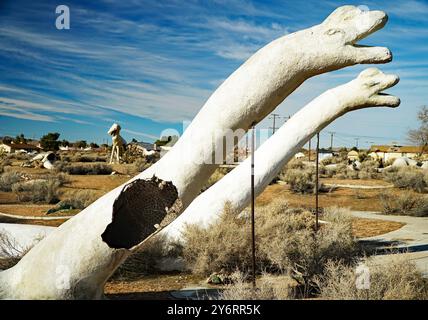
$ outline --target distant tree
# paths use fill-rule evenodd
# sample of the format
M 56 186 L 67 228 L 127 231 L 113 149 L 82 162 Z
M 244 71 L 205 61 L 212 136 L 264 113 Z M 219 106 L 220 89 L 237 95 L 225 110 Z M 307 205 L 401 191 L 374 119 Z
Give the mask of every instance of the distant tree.
M 17 135 L 13 141 L 15 144 L 26 143 L 27 143 L 27 139 L 25 138 L 24 134 L 21 133 L 20 135 Z
M 58 139 L 60 135 L 59 133 L 49 133 L 45 135 L 40 139 L 40 141 L 41 147 L 46 151 L 55 151 L 59 149 L 60 141 L 58 141 Z
M 5 143 L 9 144 L 14 140 L 10 137 L 8 136 L 4 136 L 6 137 L 3 137 L 2 142 Z
M 84 140 L 79 140 L 81 141 L 76 141 L 74 144 L 75 147 L 78 148 L 86 148 L 87 146 L 87 142 Z
M 138 142 L 134 137 L 131 142 L 136 143 Z
M 108 147 L 108 144 L 104 144 L 106 143 L 102 144 L 101 143 L 101 148 L 108 149 L 109 145 Z
M 408 135 L 408 140 L 413 143 L 419 146 L 422 146 L 424 150 L 427 150 L 428 142 L 428 107 L 426 106 L 422 106 L 419 111 L 417 115 L 417 118 L 420 124 L 420 127 L 416 129 L 409 130 Z
M 93 142 L 91 144 L 90 142 L 90 147 L 93 148 L 99 148 L 99 145 Z
M 164 136 L 154 142 L 157 146 L 163 146 L 169 144 L 171 142 L 175 143 L 178 139 L 178 137 L 176 136 Z
M 154 144 L 156 144 L 159 148 L 159 146 L 163 146 L 167 144 L 167 143 L 171 141 L 172 137 L 170 136 L 166 137 L 164 136 L 154 142 Z
M 64 139 L 63 141 L 62 139 L 61 146 L 67 147 L 68 146 L 70 146 L 70 142 L 69 141 Z

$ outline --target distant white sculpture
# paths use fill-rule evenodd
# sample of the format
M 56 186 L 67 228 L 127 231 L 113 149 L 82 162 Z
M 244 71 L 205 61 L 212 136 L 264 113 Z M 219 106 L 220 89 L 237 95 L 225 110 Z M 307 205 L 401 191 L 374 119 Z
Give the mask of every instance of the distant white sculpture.
M 54 163 L 56 159 L 55 153 L 51 151 L 48 152 L 42 153 L 41 153 L 33 157 L 30 161 L 30 163 L 33 163 L 35 161 L 40 161 L 42 164 L 44 168 L 49 169 L 49 170 L 54 169 Z
M 383 27 L 387 20 L 386 14 L 380 11 L 364 11 L 352 6 L 346 6 L 337 9 L 320 25 L 279 38 L 258 51 L 238 69 L 213 93 L 173 148 L 152 166 L 123 185 L 109 192 L 51 233 L 26 254 L 17 265 L 0 273 L 0 298 L 43 299 L 93 299 L 102 297 L 105 282 L 125 259 L 165 225 L 164 219 L 176 210 L 181 199 L 182 209 L 186 208 L 197 195 L 208 179 L 221 162 L 211 163 L 218 150 L 223 148 L 224 135 L 219 134 L 219 130 L 230 131 L 241 129 L 245 132 L 254 123 L 260 121 L 307 79 L 316 75 L 360 63 L 383 63 L 391 61 L 392 55 L 387 48 L 357 46 L 356 42 Z M 324 109 L 320 107 L 318 113 L 308 115 L 310 120 L 320 117 L 325 121 L 324 112 L 329 112 L 329 108 Z M 58 269 L 66 271 L 65 285 L 58 285 Z M 384 97 L 374 97 L 369 103 L 384 102 Z M 294 155 L 303 145 L 290 148 L 290 156 Z M 303 126 L 308 120 L 304 119 L 298 124 Z M 300 136 L 291 144 L 299 144 Z M 373 84 L 371 88 L 376 89 L 379 85 Z M 214 147 L 207 151 L 207 145 Z
M 297 159 L 301 159 L 305 158 L 305 154 L 303 152 L 299 152 L 293 156 Z
M 120 135 L 121 126 L 116 123 L 114 123 L 108 131 L 108 134 L 112 136 L 112 149 L 109 163 L 111 164 L 115 162 L 119 163 L 125 147 L 126 146 L 126 142 Z
M 354 80 L 346 84 L 330 90 L 314 100 L 295 114 L 271 137 L 256 150 L 255 157 L 255 189 L 256 195 L 260 194 L 277 175 L 283 167 L 309 140 L 315 134 L 324 128 L 337 118 L 348 112 L 364 108 L 381 106 L 396 107 L 400 104 L 399 98 L 382 93 L 382 91 L 395 85 L 400 79 L 394 75 L 386 75 L 377 69 L 372 68 L 364 71 Z M 196 224 L 200 226 L 208 227 L 217 220 L 226 202 L 230 202 L 231 208 L 241 212 L 250 202 L 251 190 L 248 181 L 250 171 L 250 159 L 247 159 L 224 177 L 196 198 L 186 210 L 160 233 L 173 240 L 182 240 L 181 234 L 186 224 Z
M 396 159 L 395 159 L 391 166 L 395 168 L 401 168 L 409 166 L 417 167 L 418 163 L 416 160 L 410 159 L 407 157 L 401 157 Z
M 356 160 L 355 161 L 351 161 L 351 163 L 346 167 L 349 169 L 353 171 L 359 171 L 361 169 L 362 163 L 360 161 Z

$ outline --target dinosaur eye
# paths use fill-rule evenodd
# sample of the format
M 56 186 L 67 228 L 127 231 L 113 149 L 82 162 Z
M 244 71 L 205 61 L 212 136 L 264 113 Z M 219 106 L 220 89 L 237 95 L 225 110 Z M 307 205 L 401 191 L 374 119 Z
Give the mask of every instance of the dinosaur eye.
M 338 33 L 342 33 L 342 30 L 333 28 L 334 29 L 330 29 L 326 31 L 326 34 L 330 36 Z
M 337 29 L 330 29 L 328 30 L 327 30 L 326 34 L 330 36 L 332 36 L 334 34 L 339 32 L 339 30 Z

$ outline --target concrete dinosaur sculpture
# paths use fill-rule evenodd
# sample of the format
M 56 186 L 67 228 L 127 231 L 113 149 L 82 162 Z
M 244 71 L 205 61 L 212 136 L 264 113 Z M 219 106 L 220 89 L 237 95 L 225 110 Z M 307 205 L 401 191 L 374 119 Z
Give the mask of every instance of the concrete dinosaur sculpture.
M 255 174 L 255 189 L 256 195 L 260 194 L 277 175 L 283 167 L 307 142 L 310 138 L 337 118 L 349 112 L 363 108 L 384 106 L 389 107 L 397 107 L 400 103 L 399 98 L 382 93 L 382 91 L 395 85 L 400 79 L 394 75 L 386 75 L 377 69 L 371 68 L 362 72 L 355 80 L 326 92 L 308 104 L 293 116 L 271 137 L 259 147 L 255 154 L 256 169 Z M 239 212 L 249 205 L 251 198 L 251 190 L 249 184 L 249 177 L 251 170 L 249 158 L 195 199 L 187 209 L 175 220 L 160 232 L 172 240 L 182 240 L 181 234 L 186 224 L 195 224 L 206 227 L 216 221 L 226 202 Z
M 51 233 L 26 254 L 20 262 L 12 268 L 0 273 L 0 298 L 47 299 L 94 299 L 102 297 L 104 284 L 120 264 L 135 250 L 165 226 L 197 196 L 202 186 L 222 161 L 212 162 L 213 157 L 223 148 L 224 133 L 240 129 L 244 132 L 255 122 L 259 122 L 300 85 L 307 79 L 316 75 L 360 63 L 383 63 L 391 61 L 392 55 L 386 47 L 360 47 L 355 43 L 383 27 L 387 21 L 386 13 L 379 11 L 363 11 L 351 5 L 336 9 L 322 24 L 277 39 L 261 49 L 251 57 L 239 68 L 213 93 L 174 147 L 158 162 L 125 184 L 108 193 Z
M 108 134 L 112 136 L 112 149 L 109 163 L 111 164 L 115 162 L 120 163 L 120 159 L 126 145 L 126 142 L 120 135 L 121 126 L 116 123 L 114 123 L 108 131 Z

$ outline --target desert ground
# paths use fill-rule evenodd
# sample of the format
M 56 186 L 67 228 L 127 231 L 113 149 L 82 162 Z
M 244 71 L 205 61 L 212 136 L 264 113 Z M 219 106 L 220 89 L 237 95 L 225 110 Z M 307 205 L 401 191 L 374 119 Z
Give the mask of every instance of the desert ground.
M 4 158 L 2 169 L 3 182 L 15 178 L 15 184 L 8 189 L 5 183 L 0 192 L 0 223 L 32 224 L 50 226 L 59 226 L 105 193 L 124 183 L 150 164 L 143 161 L 106 165 L 107 153 L 101 151 L 93 152 L 59 152 L 60 168 L 70 166 L 77 168 L 92 166 L 96 168 L 100 167 L 100 173 L 93 169 L 90 174 L 79 174 L 79 170 L 60 169 L 49 170 L 37 165 L 30 167 L 24 166 L 28 157 L 11 155 Z M 390 198 L 411 197 L 421 197 L 421 191 L 411 187 L 397 187 L 392 179 L 385 179 L 384 175 L 375 173 L 371 168 L 372 174 L 359 178 L 345 167 L 345 173 L 331 174 L 324 170 L 320 180 L 322 186 L 319 196 L 320 211 L 333 207 L 346 208 L 352 212 L 382 213 L 386 210 L 385 201 L 381 198 L 387 193 Z M 227 283 L 207 283 L 207 275 L 189 272 L 145 272 L 129 277 L 118 276 L 111 279 L 106 285 L 105 292 L 110 299 L 175 299 L 171 293 L 190 288 L 207 288 L 222 289 L 227 288 Z M 271 203 L 279 200 L 286 202 L 288 207 L 314 212 L 315 204 L 315 194 L 304 185 L 300 185 L 301 190 L 296 190 L 295 182 L 290 176 L 294 167 L 301 166 L 301 162 L 293 160 L 291 165 L 285 168 L 276 181 L 267 187 L 256 199 L 256 211 L 269 210 Z M 355 240 L 372 237 L 378 237 L 401 229 L 406 223 L 376 217 L 371 220 L 370 215 L 362 217 L 352 216 L 352 235 Z M 28 189 L 18 188 L 16 184 L 25 184 L 29 181 L 53 181 L 48 198 L 39 198 L 38 193 L 42 192 L 37 187 Z M 213 176 L 206 187 L 207 188 L 231 169 L 220 168 Z

